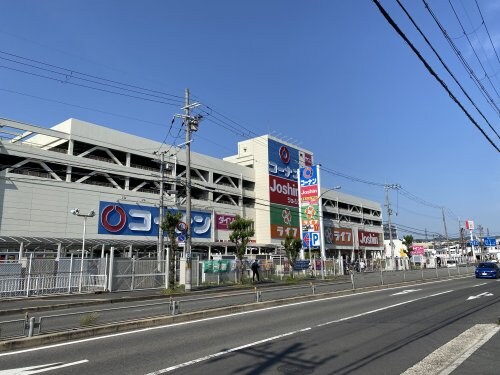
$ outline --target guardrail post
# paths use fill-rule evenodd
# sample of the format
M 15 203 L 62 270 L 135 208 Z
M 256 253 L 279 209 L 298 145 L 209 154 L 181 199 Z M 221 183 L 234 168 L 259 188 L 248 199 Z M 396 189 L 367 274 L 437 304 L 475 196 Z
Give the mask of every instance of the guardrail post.
M 72 293 L 71 292 L 72 279 L 73 261 L 73 254 L 71 254 L 70 259 L 69 277 L 68 280 L 68 294 Z
M 175 301 L 171 296 L 170 298 L 170 302 L 169 307 L 171 316 L 172 315 L 176 315 L 179 311 L 179 307 L 180 301 Z
M 312 291 L 313 296 L 315 293 L 315 286 L 312 282 L 310 284 Z
M 32 337 L 33 335 L 34 328 L 35 324 L 35 317 L 31 317 L 29 320 L 29 326 L 28 337 Z
M 135 276 L 135 258 L 132 258 L 132 262 L 131 279 L 131 285 L 130 290 L 134 290 Z
M 33 254 L 31 254 L 29 262 L 28 271 L 28 275 L 26 289 L 26 296 L 29 297 L 29 292 L 31 280 L 31 270 L 32 264 Z
M 108 291 L 111 292 L 113 291 L 112 286 L 113 282 L 113 278 L 114 254 L 114 247 L 111 247 L 110 250 L 109 272 L 108 281 Z
M 261 292 L 257 290 L 256 286 L 255 289 L 254 287 L 256 300 L 257 303 L 262 301 L 261 294 Z

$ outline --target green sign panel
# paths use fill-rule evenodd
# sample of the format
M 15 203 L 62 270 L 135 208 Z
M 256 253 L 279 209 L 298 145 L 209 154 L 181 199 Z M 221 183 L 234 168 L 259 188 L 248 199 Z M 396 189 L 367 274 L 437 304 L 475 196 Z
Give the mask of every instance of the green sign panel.
M 271 224 L 291 226 L 299 227 L 299 212 L 297 208 L 290 207 L 274 204 L 270 204 L 270 214 Z

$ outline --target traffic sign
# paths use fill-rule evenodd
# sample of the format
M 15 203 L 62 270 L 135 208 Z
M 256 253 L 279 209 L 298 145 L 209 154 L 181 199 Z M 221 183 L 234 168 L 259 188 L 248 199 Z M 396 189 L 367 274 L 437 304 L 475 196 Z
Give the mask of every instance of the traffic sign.
M 319 247 L 320 245 L 320 232 L 307 232 L 303 233 L 303 246 L 308 248 L 311 247 Z
M 495 237 L 484 237 L 483 241 L 484 245 L 484 246 L 491 247 L 496 247 L 497 243 L 497 242 Z

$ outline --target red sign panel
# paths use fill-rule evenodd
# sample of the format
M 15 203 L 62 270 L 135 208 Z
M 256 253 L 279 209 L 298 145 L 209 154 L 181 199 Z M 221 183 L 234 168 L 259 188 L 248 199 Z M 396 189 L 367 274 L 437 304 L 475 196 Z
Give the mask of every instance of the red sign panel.
M 295 181 L 284 179 L 273 175 L 269 175 L 269 182 L 270 202 L 294 207 L 298 207 L 298 183 Z
M 312 156 L 311 154 L 305 153 L 304 152 L 305 162 L 305 166 L 311 166 L 313 165 Z
M 219 230 L 229 230 L 229 224 L 234 221 L 236 217 L 235 215 L 217 214 L 216 215 L 216 229 Z
M 314 200 L 312 201 L 318 201 L 319 192 L 318 189 L 318 185 L 314 185 L 312 186 L 304 186 L 300 188 L 301 190 L 300 194 L 302 202 Z
M 381 246 L 380 235 L 380 233 L 363 231 L 359 230 L 361 231 L 358 231 L 358 235 L 359 245 L 362 246 L 368 246 L 377 247 Z
M 271 224 L 271 238 L 276 239 L 284 239 L 288 235 L 292 236 L 295 238 L 300 238 L 300 228 L 298 227 L 293 226 L 281 225 Z
M 353 238 L 352 229 L 348 228 L 343 228 L 325 227 L 325 241 L 327 244 L 342 245 L 353 245 Z

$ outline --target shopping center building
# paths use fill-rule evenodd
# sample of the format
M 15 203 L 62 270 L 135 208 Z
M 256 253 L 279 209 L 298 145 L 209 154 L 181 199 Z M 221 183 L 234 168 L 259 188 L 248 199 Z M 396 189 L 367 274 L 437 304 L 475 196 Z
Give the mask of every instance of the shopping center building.
M 161 201 L 165 210 L 180 211 L 185 222 L 186 194 L 186 150 L 101 126 L 73 119 L 48 128 L 0 118 L 0 259 L 19 259 L 31 253 L 38 257 L 60 257 L 81 251 L 83 233 L 87 257 L 101 257 L 113 247 L 119 257 L 156 257 L 159 233 L 158 227 Z M 235 247 L 229 240 L 229 224 L 237 215 L 254 220 L 255 235 L 246 251 L 250 254 L 277 254 L 286 235 L 300 236 L 298 169 L 314 165 L 314 153 L 268 135 L 238 142 L 236 155 L 221 159 L 194 152 L 190 153 L 192 211 L 191 217 L 192 251 L 205 258 L 215 254 L 231 254 Z M 319 194 L 326 256 L 375 258 L 383 253 L 382 209 L 379 203 L 347 194 L 330 187 L 321 187 Z M 182 246 L 185 233 L 178 231 L 178 239 Z M 78 208 L 80 217 L 70 211 Z

